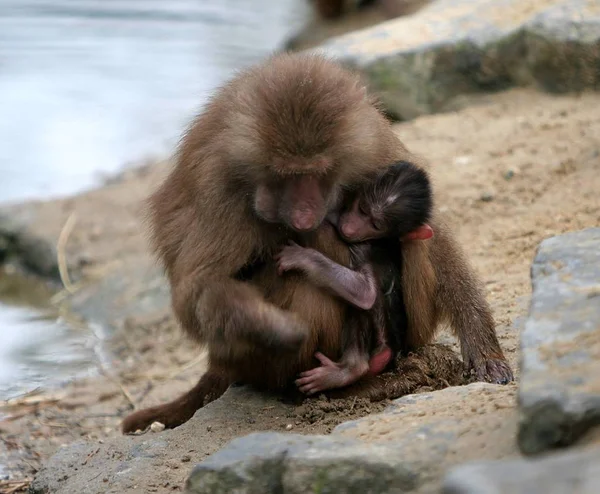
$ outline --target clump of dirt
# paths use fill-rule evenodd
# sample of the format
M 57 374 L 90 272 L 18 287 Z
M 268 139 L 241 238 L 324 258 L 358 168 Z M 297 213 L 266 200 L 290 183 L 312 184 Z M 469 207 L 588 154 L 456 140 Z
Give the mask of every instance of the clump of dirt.
M 396 359 L 396 372 L 401 375 L 415 375 L 414 381 L 419 388 L 426 387 L 430 390 L 435 389 L 439 389 L 452 385 L 458 385 L 465 384 L 470 380 L 463 374 L 464 368 L 463 363 L 456 352 L 447 345 L 437 344 L 431 344 L 411 352 L 407 356 L 399 355 Z
M 334 427 L 343 422 L 356 419 L 372 413 L 377 413 L 383 411 L 390 401 L 373 402 L 369 399 L 363 398 L 329 399 L 322 395 L 320 397 L 308 400 L 300 406 L 294 409 L 294 416 L 301 422 L 312 425 L 317 425 L 324 428 L 325 432 L 330 432 Z

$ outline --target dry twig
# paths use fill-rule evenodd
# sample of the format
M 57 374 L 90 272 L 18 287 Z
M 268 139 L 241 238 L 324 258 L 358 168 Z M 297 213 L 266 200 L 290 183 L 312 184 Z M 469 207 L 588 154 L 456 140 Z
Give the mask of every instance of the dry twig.
M 185 372 L 185 371 L 206 360 L 208 356 L 206 353 L 201 353 L 200 355 L 191 361 L 180 367 L 165 377 L 164 380 L 169 380 L 174 378 Z
M 76 214 L 74 211 L 68 218 L 63 227 L 59 236 L 57 246 L 57 259 L 60 277 L 65 289 L 71 294 L 75 292 L 76 288 L 71 282 L 68 271 L 68 266 L 66 258 L 66 246 L 68 238 L 72 231 L 76 220 Z
M 108 380 L 112 382 L 119 387 L 122 393 L 134 409 L 136 409 L 136 403 L 131 394 L 125 387 L 117 378 L 110 375 L 110 373 L 103 368 L 101 368 L 101 372 Z
M 5 494 L 13 494 L 19 492 L 26 492 L 33 479 L 29 479 L 11 480 L 0 480 L 0 493 Z
M 21 411 L 25 409 L 29 412 L 37 409 L 41 406 L 47 406 L 52 405 L 62 400 L 66 396 L 65 393 L 45 394 L 38 388 L 23 395 L 6 400 L 0 401 L 0 410 L 9 412 L 12 411 Z

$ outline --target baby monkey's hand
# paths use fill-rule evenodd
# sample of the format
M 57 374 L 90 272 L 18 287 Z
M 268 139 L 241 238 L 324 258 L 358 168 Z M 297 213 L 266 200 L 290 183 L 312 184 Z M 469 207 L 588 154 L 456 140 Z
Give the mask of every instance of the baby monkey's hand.
M 289 245 L 285 246 L 275 257 L 276 263 L 277 261 L 278 274 L 281 275 L 286 272 L 292 270 L 304 270 L 309 257 L 308 251 L 310 250 L 290 241 Z

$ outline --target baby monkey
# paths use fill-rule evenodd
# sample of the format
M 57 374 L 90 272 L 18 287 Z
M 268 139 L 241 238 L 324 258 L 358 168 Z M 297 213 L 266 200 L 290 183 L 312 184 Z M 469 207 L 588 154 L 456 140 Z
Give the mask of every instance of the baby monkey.
M 283 248 L 276 258 L 279 274 L 292 270 L 301 271 L 313 283 L 329 290 L 350 304 L 355 309 L 350 311 L 344 332 L 344 342 L 341 360 L 336 363 L 318 351 L 315 355 L 321 366 L 300 374 L 296 384 L 302 392 L 310 395 L 328 389 L 343 387 L 353 383 L 365 375 L 376 375 L 383 371 L 401 348 L 407 321 L 403 299 L 401 277 L 401 238 L 425 225 L 430 218 L 433 200 L 430 181 L 426 172 L 410 162 L 398 161 L 391 166 L 371 183 L 354 194 L 340 212 L 327 217 L 343 240 L 350 244 L 352 263 L 350 267 L 339 265 L 319 252 L 293 243 Z

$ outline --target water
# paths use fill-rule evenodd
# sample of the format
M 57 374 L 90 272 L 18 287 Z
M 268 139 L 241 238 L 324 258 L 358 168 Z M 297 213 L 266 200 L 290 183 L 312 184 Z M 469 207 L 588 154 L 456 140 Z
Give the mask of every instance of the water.
M 0 190 L 0 203 L 33 198 L 45 198 L 69 194 L 97 184 L 101 174 L 115 173 L 128 163 L 170 152 L 184 125 L 199 108 L 211 90 L 230 76 L 233 70 L 255 62 L 277 48 L 304 18 L 307 1 L 302 0 L 0 0 Z
M 252 64 L 272 52 L 305 19 L 305 0 L 59 0 L 0 0 L 0 182 L 0 204 L 35 198 L 49 198 L 66 195 L 94 186 L 106 175 L 121 170 L 126 164 L 170 152 L 188 120 L 199 110 L 213 88 L 223 82 L 236 69 Z M 0 399 L 86 371 L 95 363 L 91 333 L 62 322 L 39 289 L 0 273 L 0 368 Z
M 73 376 L 85 374 L 93 370 L 97 361 L 96 350 L 100 341 L 91 329 L 82 324 L 67 323 L 60 315 L 57 309 L 50 302 L 51 293 L 42 283 L 0 270 L 0 400 L 7 399 L 39 387 L 55 385 Z

